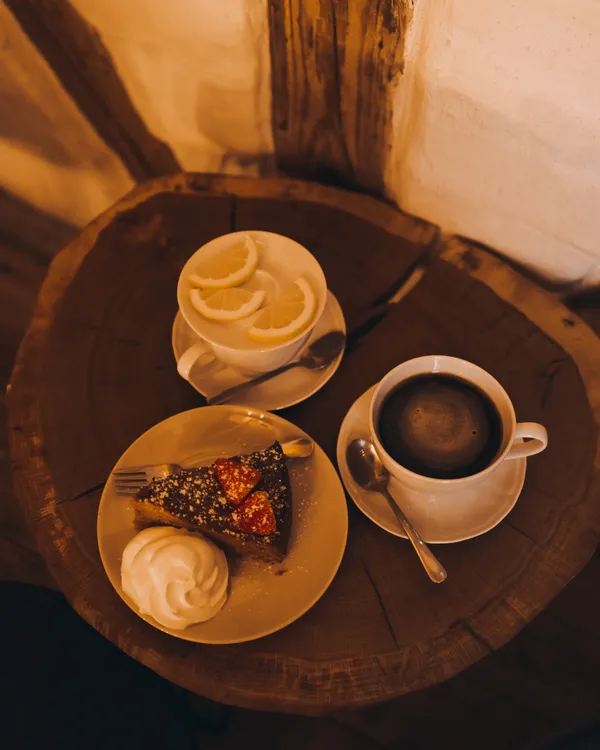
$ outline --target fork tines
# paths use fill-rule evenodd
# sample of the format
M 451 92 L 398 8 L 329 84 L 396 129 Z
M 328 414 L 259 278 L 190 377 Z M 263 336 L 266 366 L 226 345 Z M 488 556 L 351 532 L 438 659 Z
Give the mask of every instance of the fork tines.
M 133 479 L 140 475 L 141 479 L 146 477 L 146 471 L 147 467 L 141 466 L 135 466 L 133 467 L 129 467 L 125 469 L 119 469 L 112 472 L 113 476 L 118 477 L 129 478 Z
M 145 478 L 138 481 L 133 481 L 129 480 L 125 481 L 120 481 L 117 479 L 114 480 L 114 486 L 117 493 L 122 494 L 135 494 L 147 484 Z

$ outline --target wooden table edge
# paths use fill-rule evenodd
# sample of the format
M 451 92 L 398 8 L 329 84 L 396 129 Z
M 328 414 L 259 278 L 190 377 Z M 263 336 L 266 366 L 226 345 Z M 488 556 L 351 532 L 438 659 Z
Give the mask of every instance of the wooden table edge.
M 14 464 L 17 494 L 26 507 L 36 541 L 59 585 L 69 562 L 64 536 L 73 531 L 65 528 L 53 493 L 51 472 L 45 460 L 38 402 L 33 396 L 39 365 L 34 355 L 43 345 L 54 311 L 84 258 L 91 249 L 99 232 L 118 214 L 160 192 L 173 190 L 194 193 L 205 190 L 216 195 L 247 197 L 293 198 L 312 201 L 353 212 L 385 227 L 387 231 L 422 241 L 424 237 L 435 238 L 436 228 L 405 216 L 396 210 L 369 197 L 293 180 L 254 180 L 245 178 L 179 174 L 139 185 L 118 204 L 99 217 L 57 256 L 43 285 L 32 321 L 19 350 L 9 389 L 9 421 L 11 452 Z M 500 297 L 516 307 L 567 351 L 578 366 L 587 390 L 596 425 L 600 417 L 600 377 L 595 374 L 593 361 L 600 362 L 600 343 L 593 332 L 559 302 L 490 253 L 452 239 L 441 257 L 489 286 Z M 347 707 L 344 701 L 328 703 L 290 700 L 285 706 L 266 696 L 260 708 L 319 713 Z M 203 693 L 211 698 L 257 708 L 257 696 L 235 688 L 227 690 L 215 682 L 203 685 Z M 461 626 L 460 637 L 466 639 L 472 658 L 446 675 L 450 677 L 490 651 L 489 647 L 479 641 L 469 628 Z M 100 617 L 88 603 L 74 597 L 71 602 L 80 615 L 99 630 Z M 352 703 L 354 709 L 394 697 L 389 694 L 364 694 L 363 698 Z M 128 650 L 131 655 L 167 677 L 150 654 Z M 45 504 L 41 507 L 32 507 L 28 500 L 32 492 L 44 492 Z M 598 485 L 600 447 L 598 443 L 596 451 L 593 487 Z M 594 551 L 595 544 L 581 551 L 581 568 Z M 308 672 L 312 672 L 310 661 L 296 660 Z M 27 417 L 15 421 L 13 415 L 17 412 Z M 537 604 L 539 612 L 548 602 L 540 600 Z M 517 627 L 503 642 L 508 641 L 521 627 Z M 440 681 L 432 673 L 431 684 Z M 27 433 L 33 436 L 31 440 L 23 438 Z

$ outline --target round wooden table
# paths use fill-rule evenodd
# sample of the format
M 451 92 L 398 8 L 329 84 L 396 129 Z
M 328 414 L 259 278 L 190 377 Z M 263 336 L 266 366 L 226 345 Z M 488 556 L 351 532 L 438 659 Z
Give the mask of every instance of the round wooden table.
M 600 416 L 600 343 L 588 327 L 548 295 L 493 255 L 455 239 L 442 245 L 436 229 L 373 199 L 308 183 L 199 175 L 178 175 L 141 185 L 84 230 L 54 261 L 39 297 L 37 309 L 18 356 L 9 393 L 11 447 L 17 493 L 52 574 L 78 613 L 128 654 L 182 687 L 213 699 L 252 708 L 318 713 L 376 703 L 446 680 L 511 639 L 577 574 L 593 553 L 600 535 L 598 423 Z M 309 613 L 282 631 L 261 640 L 234 646 L 202 646 L 171 638 L 138 619 L 112 589 L 100 563 L 96 539 L 96 513 L 104 481 L 120 454 L 145 429 L 174 413 L 203 404 L 202 397 L 177 375 L 170 343 L 178 272 L 192 251 L 215 236 L 239 229 L 263 229 L 291 236 L 314 252 L 346 314 L 351 346 L 337 374 L 316 396 L 282 414 L 310 433 L 333 459 L 339 425 L 353 401 L 398 362 L 427 353 L 450 354 L 470 359 L 493 373 L 511 394 L 520 420 L 545 423 L 551 440 L 547 451 L 529 461 L 525 489 L 512 514 L 492 532 L 467 542 L 434 548 L 450 575 L 439 587 L 428 582 L 409 544 L 380 530 L 350 504 L 350 532 L 343 564 L 330 589 Z M 407 280 L 412 289 L 384 307 Z

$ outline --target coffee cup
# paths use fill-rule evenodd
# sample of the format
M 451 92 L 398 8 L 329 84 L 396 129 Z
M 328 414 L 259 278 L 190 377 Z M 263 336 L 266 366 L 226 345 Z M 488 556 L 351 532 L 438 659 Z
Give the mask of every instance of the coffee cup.
M 441 355 L 429 355 L 410 360 L 399 365 L 386 374 L 377 386 L 371 400 L 369 412 L 369 427 L 371 439 L 382 462 L 393 478 L 406 487 L 423 493 L 453 492 L 478 483 L 490 477 L 504 461 L 529 457 L 541 452 L 546 448 L 548 441 L 547 431 L 541 424 L 530 422 L 517 423 L 514 407 L 506 391 L 496 379 L 486 371 L 474 364 L 462 359 Z M 445 375 L 479 394 L 493 406 L 494 417 L 499 423 L 497 447 L 484 465 L 462 475 L 451 478 L 432 476 L 429 472 L 412 470 L 391 454 L 390 447 L 382 437 L 381 424 L 382 409 L 390 395 L 409 382 L 416 383 L 419 377 Z M 427 425 L 426 419 L 422 414 L 417 416 L 421 425 Z M 447 420 L 444 429 L 452 429 L 452 422 Z
M 213 368 L 216 372 L 225 366 L 230 366 L 244 374 L 253 375 L 264 373 L 290 362 L 307 343 L 325 308 L 327 297 L 327 287 L 325 277 L 319 263 L 307 249 L 290 238 L 266 231 L 243 231 L 220 236 L 201 247 L 186 263 L 179 277 L 177 295 L 180 312 L 188 325 L 198 337 L 198 341 L 184 352 L 178 361 L 178 373 L 188 381 L 193 367 Z M 200 261 L 244 241 L 249 235 L 255 240 L 259 251 L 259 264 L 254 276 L 242 286 L 250 290 L 261 289 L 265 291 L 265 298 L 261 310 L 278 296 L 286 287 L 299 277 L 304 278 L 310 285 L 316 297 L 316 309 L 310 325 L 289 341 L 273 345 L 256 344 L 245 334 L 261 311 L 234 323 L 223 323 L 210 320 L 201 315 L 193 306 L 190 299 L 190 291 L 194 288 L 188 277 L 195 272 Z

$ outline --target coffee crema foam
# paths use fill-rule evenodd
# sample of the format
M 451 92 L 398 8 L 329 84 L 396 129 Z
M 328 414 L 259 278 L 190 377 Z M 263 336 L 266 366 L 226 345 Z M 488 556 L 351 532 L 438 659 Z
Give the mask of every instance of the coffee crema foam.
M 459 377 L 442 374 L 417 375 L 401 383 L 386 397 L 379 412 L 378 427 L 379 436 L 384 448 L 396 462 L 415 473 L 432 478 L 447 479 L 461 478 L 475 474 L 486 468 L 498 454 L 502 441 L 502 424 L 500 416 L 491 399 L 475 386 Z

